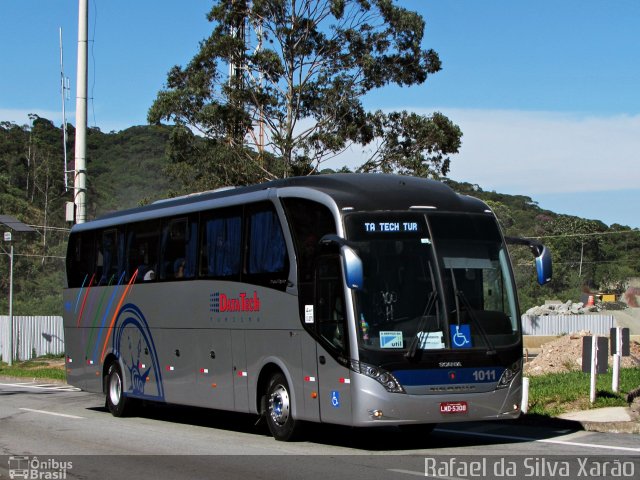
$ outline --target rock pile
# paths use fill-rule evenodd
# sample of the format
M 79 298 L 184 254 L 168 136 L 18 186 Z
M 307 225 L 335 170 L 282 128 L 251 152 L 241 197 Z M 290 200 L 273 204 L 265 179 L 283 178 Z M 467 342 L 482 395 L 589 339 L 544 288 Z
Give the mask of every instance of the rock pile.
M 557 302 L 546 302 L 545 305 L 533 307 L 526 311 L 524 315 L 536 316 L 559 315 L 579 315 L 600 312 L 606 310 L 623 310 L 628 308 L 627 304 L 620 302 L 604 302 L 596 301 L 594 305 L 586 305 L 582 302 L 573 302 L 570 300 L 565 303 Z
M 580 302 L 575 303 L 570 300 L 565 303 L 559 303 L 549 302 L 544 305 L 533 307 L 526 311 L 525 315 L 535 316 L 556 315 L 578 315 L 598 311 L 597 306 L 585 306 L 584 303 Z

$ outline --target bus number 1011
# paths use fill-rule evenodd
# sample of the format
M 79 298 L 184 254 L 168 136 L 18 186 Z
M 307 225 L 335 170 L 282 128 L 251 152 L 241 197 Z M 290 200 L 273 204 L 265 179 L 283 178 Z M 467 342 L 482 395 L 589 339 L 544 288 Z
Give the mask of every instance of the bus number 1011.
M 496 375 L 496 371 L 493 369 L 488 369 L 486 370 L 475 370 L 472 375 L 473 375 L 474 381 L 478 382 L 497 381 Z

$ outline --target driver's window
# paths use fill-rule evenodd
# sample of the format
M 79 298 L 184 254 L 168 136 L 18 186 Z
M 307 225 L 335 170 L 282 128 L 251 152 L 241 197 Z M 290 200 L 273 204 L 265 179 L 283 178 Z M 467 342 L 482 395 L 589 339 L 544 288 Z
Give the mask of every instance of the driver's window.
M 347 337 L 345 303 L 340 263 L 340 257 L 336 255 L 330 256 L 322 256 L 317 259 L 316 266 L 316 323 L 320 337 L 333 348 L 341 352 L 347 352 Z

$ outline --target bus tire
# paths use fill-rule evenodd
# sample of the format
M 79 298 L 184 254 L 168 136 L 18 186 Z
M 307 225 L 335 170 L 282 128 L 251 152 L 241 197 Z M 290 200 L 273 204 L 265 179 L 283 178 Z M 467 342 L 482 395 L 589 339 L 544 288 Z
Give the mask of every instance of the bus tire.
M 267 424 L 270 432 L 275 439 L 279 441 L 291 441 L 299 434 L 301 425 L 299 421 L 295 420 L 292 415 L 292 408 L 290 392 L 287 380 L 283 374 L 279 372 L 272 376 L 268 383 L 266 391 L 266 410 L 265 415 Z
M 123 380 L 121 368 L 117 362 L 113 362 L 109 367 L 106 382 L 106 405 L 109 411 L 113 416 L 118 417 L 126 416 L 131 410 L 131 405 L 132 401 L 125 396 L 123 392 Z

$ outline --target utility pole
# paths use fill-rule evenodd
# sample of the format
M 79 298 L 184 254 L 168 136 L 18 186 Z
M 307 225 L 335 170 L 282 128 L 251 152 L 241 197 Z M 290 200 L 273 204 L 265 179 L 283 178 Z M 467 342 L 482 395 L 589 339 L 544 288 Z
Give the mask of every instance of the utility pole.
M 77 89 L 76 104 L 76 126 L 75 151 L 74 203 L 76 207 L 75 216 L 76 223 L 84 223 L 86 219 L 86 144 L 87 122 L 87 63 L 88 41 L 88 0 L 79 0 L 78 31 Z
M 66 109 L 66 101 L 68 100 L 69 80 L 64 74 L 63 51 L 62 28 L 59 29 L 60 53 L 61 86 L 62 108 L 63 132 L 63 145 L 64 167 L 64 181 L 65 191 L 68 191 L 68 173 L 69 173 L 67 161 L 67 144 L 68 136 L 67 132 Z
M 9 356 L 7 360 L 8 366 L 12 366 L 13 360 L 13 348 L 14 344 L 13 331 L 13 273 L 14 253 L 14 249 L 11 234 L 7 235 L 5 232 L 5 241 L 10 241 L 10 276 L 9 307 Z
M 14 239 L 11 231 L 5 231 L 3 237 L 5 242 L 10 244 L 9 259 L 10 259 L 9 290 L 9 334 L 8 357 L 6 360 L 10 367 L 13 362 L 14 351 L 13 312 L 13 280 L 14 258 L 14 247 L 13 245 Z M 36 232 L 33 228 L 24 224 L 15 218 L 9 215 L 0 215 L 0 225 L 5 226 L 16 232 Z M 5 248 L 0 247 L 1 252 L 6 254 Z M 7 348 L 3 348 L 6 352 Z

